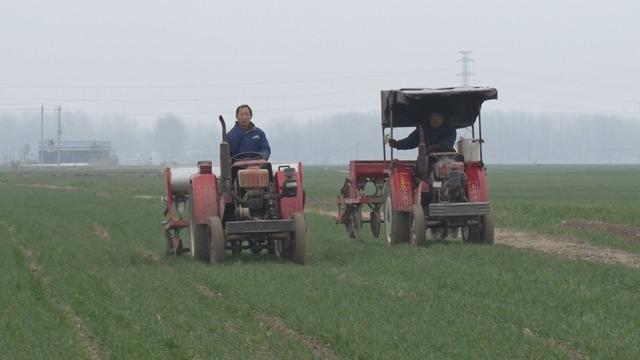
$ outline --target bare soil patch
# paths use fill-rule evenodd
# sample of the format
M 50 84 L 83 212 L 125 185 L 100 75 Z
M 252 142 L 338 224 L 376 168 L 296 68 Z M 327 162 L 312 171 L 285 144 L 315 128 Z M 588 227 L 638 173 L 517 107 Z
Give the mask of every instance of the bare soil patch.
M 80 190 L 78 189 L 80 188 L 69 186 L 60 186 L 56 185 L 40 184 L 22 184 L 18 186 L 20 186 L 38 188 L 43 188 L 53 190 L 74 191 Z
M 214 291 L 207 287 L 203 285 L 197 284 L 193 284 L 193 285 L 200 293 L 208 298 L 213 299 L 222 297 L 222 293 Z
M 561 226 L 565 227 L 589 230 L 608 233 L 626 240 L 640 242 L 640 227 L 636 226 L 609 223 L 595 220 L 577 219 L 569 219 L 561 222 Z
M 159 198 L 158 196 L 146 195 L 134 195 L 133 198 L 136 199 L 152 199 Z
M 95 234 L 101 239 L 105 241 L 111 241 L 110 235 L 109 234 L 107 230 L 103 227 L 99 225 L 94 223 L 93 225 L 92 223 L 92 229 L 94 233 Z
M 152 251 L 147 249 L 142 248 L 137 251 L 138 255 L 144 258 L 149 260 L 154 263 L 162 266 L 166 266 L 166 264 L 162 257 L 156 253 Z

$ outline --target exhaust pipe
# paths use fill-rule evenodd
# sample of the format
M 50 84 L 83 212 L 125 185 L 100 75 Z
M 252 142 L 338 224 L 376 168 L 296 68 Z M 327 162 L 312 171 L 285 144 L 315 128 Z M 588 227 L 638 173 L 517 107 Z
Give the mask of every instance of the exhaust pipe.
M 422 180 L 427 178 L 427 151 L 423 129 L 422 124 L 419 124 L 418 128 L 420 140 L 419 141 L 418 151 L 417 170 L 420 179 Z
M 231 193 L 231 165 L 230 146 L 227 137 L 226 126 L 224 118 L 220 114 L 219 118 L 222 128 L 222 141 L 220 144 L 220 183 L 219 185 L 223 193 Z

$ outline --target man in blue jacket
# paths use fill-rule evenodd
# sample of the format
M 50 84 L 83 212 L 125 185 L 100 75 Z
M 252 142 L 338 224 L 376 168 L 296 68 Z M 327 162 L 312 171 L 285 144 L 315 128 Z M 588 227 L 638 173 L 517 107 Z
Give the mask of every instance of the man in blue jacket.
M 270 147 L 267 139 L 265 133 L 251 122 L 252 116 L 252 110 L 249 105 L 244 104 L 237 107 L 236 112 L 236 124 L 227 134 L 228 142 L 230 146 L 230 155 L 232 157 L 240 153 L 249 152 L 259 153 L 263 159 L 268 160 L 270 155 Z
M 423 124 L 423 129 L 427 148 L 427 152 L 431 152 L 435 150 L 444 148 L 449 149 L 453 148 L 457 134 L 455 128 L 444 125 L 444 118 L 442 114 L 438 112 L 433 112 L 428 115 L 428 124 Z M 403 150 L 408 149 L 412 149 L 418 147 L 420 141 L 419 126 L 408 137 L 400 140 L 388 139 L 389 146 L 394 148 Z

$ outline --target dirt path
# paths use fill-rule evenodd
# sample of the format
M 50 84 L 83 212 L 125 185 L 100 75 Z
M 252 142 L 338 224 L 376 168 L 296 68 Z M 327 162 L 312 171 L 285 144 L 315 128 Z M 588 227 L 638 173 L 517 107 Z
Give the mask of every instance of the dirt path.
M 570 219 L 561 222 L 561 226 L 566 227 L 580 229 L 590 230 L 608 233 L 626 240 L 640 242 L 640 227 L 636 226 L 609 223 L 595 220 L 577 219 Z
M 619 264 L 640 269 L 640 255 L 635 254 L 620 250 L 594 246 L 574 238 L 548 235 L 498 228 L 500 229 L 496 229 L 495 243 L 521 249 L 528 249 L 556 255 L 565 258 L 607 263 L 608 264 Z M 633 227 L 618 225 L 616 234 L 623 233 L 630 237 L 640 237 L 640 229 Z M 307 209 L 308 212 L 326 216 L 335 217 L 335 213 L 330 211 Z M 614 225 L 592 221 L 589 223 L 605 231 Z M 576 220 L 570 224 L 578 224 Z
M 516 248 L 527 249 L 548 253 L 571 259 L 592 261 L 613 264 L 619 264 L 636 268 L 640 268 L 640 255 L 635 254 L 620 250 L 594 246 L 574 238 L 546 235 L 531 233 L 506 229 L 497 229 L 495 241 L 496 243 Z

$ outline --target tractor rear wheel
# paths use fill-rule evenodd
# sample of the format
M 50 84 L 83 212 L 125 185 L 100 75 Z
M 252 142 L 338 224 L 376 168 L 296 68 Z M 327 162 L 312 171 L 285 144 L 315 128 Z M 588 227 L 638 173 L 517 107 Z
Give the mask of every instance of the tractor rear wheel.
M 189 226 L 191 247 L 190 249 L 193 259 L 205 262 L 209 262 L 209 240 L 207 230 L 207 224 L 197 224 L 195 221 L 195 210 L 194 212 L 195 205 L 191 193 L 189 198 L 190 206 Z
M 482 234 L 482 243 L 491 245 L 494 244 L 494 232 L 495 232 L 493 220 L 491 215 L 486 215 L 482 216 L 482 227 L 483 225 Z
M 410 236 L 409 241 L 412 246 L 424 246 L 426 239 L 426 228 L 424 211 L 421 205 L 414 204 L 412 208 L 411 218 L 411 223 Z
M 208 233 L 210 241 L 209 256 L 211 264 L 219 264 L 224 262 L 226 256 L 225 249 L 226 242 L 225 239 L 225 235 L 221 220 L 218 216 L 214 216 L 209 218 L 208 225 Z
M 374 211 L 370 212 L 370 226 L 372 235 L 377 239 L 378 238 L 380 234 L 381 220 L 381 216 L 379 211 Z
M 410 213 L 399 211 L 394 211 L 392 207 L 392 197 L 388 182 L 385 187 L 384 218 L 385 235 L 388 245 L 394 245 L 409 241 L 409 234 L 411 225 L 410 220 Z
M 306 228 L 306 221 L 302 213 L 296 213 L 293 218 L 294 220 L 294 231 L 291 235 L 291 239 L 287 253 L 289 260 L 300 265 L 304 265 L 306 248 L 306 239 L 307 235 Z
M 494 225 L 491 214 L 481 216 L 477 225 L 465 226 L 461 228 L 463 242 L 475 243 L 488 244 L 494 244 Z

